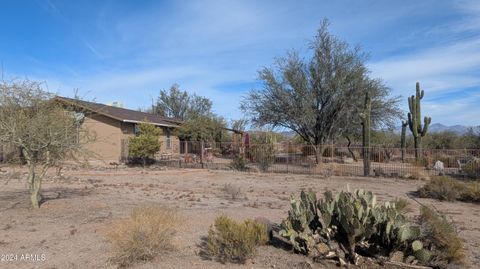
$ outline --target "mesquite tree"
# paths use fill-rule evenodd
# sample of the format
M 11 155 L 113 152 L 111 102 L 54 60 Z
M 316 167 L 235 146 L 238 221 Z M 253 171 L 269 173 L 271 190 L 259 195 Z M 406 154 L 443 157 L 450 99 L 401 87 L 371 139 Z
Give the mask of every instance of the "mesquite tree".
M 90 141 L 88 133 L 81 125 L 82 116 L 77 113 L 65 110 L 60 104 L 50 100 L 53 96 L 43 90 L 40 83 L 25 80 L 20 82 L 0 82 L 0 143 L 9 144 L 21 150 L 22 156 L 28 167 L 28 173 L 27 180 L 33 208 L 38 208 L 41 201 L 41 189 L 42 181 L 46 175 L 49 168 L 53 166 L 63 159 L 79 157 L 82 152 L 82 145 Z
M 368 78 L 368 70 L 365 65 L 366 57 L 357 46 L 353 48 L 328 32 L 328 22 L 324 21 L 310 45 L 312 57 L 308 60 L 304 60 L 295 52 L 289 53 L 286 57 L 278 59 L 273 67 L 267 67 L 260 70 L 259 77 L 265 88 L 252 90 L 242 101 L 241 109 L 252 118 L 252 122 L 257 125 L 287 128 L 297 133 L 301 138 L 315 149 L 317 164 L 321 158 L 324 149 L 323 145 L 345 133 L 353 125 L 352 129 L 360 129 L 358 115 L 363 105 L 363 95 L 371 87 L 378 87 L 387 88 L 378 80 Z M 377 100 L 376 92 L 371 90 L 372 100 Z M 397 107 L 395 100 L 391 107 Z M 377 115 L 377 111 L 372 111 L 372 115 Z
M 420 85 L 418 81 L 416 84 L 416 96 L 412 95 L 412 96 L 408 98 L 409 109 L 410 111 L 408 114 L 408 123 L 414 139 L 415 151 L 415 156 L 417 160 L 422 157 L 422 147 L 421 142 L 423 137 L 427 134 L 428 128 L 431 122 L 431 117 L 424 117 L 424 124 L 422 128 L 421 119 L 421 100 L 424 96 L 424 91 L 420 89 Z

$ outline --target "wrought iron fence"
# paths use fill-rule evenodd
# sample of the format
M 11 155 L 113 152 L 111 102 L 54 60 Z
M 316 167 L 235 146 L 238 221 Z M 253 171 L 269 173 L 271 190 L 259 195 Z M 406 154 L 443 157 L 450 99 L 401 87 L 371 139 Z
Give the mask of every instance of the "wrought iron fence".
M 364 172 L 363 168 L 364 148 L 357 146 L 348 147 L 339 145 L 323 145 L 321 152 L 315 147 L 310 145 L 290 143 L 262 144 L 251 144 L 243 145 L 239 143 L 223 142 L 180 141 L 180 152 L 166 155 L 159 152 L 155 160 L 158 164 L 172 167 L 220 169 L 281 173 L 289 173 L 352 176 L 361 176 Z M 480 161 L 474 161 L 480 157 L 480 149 L 423 149 L 421 158 L 415 159 L 415 149 L 390 148 L 381 146 L 374 146 L 369 148 L 371 164 L 371 175 L 387 177 L 410 177 L 415 178 L 441 174 L 466 174 L 465 165 L 470 164 L 469 169 L 480 174 Z

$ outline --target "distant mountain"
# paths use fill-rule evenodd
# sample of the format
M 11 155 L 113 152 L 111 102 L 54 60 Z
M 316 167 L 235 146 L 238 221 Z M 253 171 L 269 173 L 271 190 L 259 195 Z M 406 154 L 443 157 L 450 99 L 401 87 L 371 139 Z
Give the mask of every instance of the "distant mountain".
M 458 125 L 448 126 L 438 123 L 434 123 L 429 126 L 429 131 L 432 132 L 440 132 L 449 131 L 459 135 L 462 135 L 468 132 L 470 128 L 474 128 L 473 129 L 475 133 L 480 133 L 480 126 L 475 126 L 477 127 L 471 126 Z

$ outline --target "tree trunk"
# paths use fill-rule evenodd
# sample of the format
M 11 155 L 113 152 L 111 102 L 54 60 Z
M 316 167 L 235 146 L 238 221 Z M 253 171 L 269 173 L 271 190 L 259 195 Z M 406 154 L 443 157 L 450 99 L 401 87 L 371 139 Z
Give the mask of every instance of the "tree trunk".
M 350 147 L 351 145 L 351 140 L 349 136 L 345 136 L 348 142 L 347 147 L 348 150 L 353 160 L 356 162 L 358 161 L 354 153 L 351 149 Z
M 316 163 L 317 165 L 320 164 L 322 162 L 323 154 L 323 145 L 316 145 L 314 146 L 315 156 Z

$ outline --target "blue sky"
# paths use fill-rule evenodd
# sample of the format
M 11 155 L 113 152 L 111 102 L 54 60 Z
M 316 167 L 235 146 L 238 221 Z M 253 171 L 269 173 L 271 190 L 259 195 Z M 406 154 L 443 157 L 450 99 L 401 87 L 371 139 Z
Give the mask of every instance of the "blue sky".
M 329 18 L 331 25 L 331 32 L 354 45 L 359 43 L 370 56 L 368 63 L 374 77 L 383 78 L 394 94 L 404 96 L 403 106 L 406 110 L 406 97 L 415 92 L 415 81 L 420 81 L 425 93 L 423 109 L 425 115 L 431 115 L 434 123 L 480 125 L 480 1 L 441 1 L 437 0 L 409 1 L 298 1 L 219 1 L 198 0 L 172 1 L 108 1 L 4 0 L 0 6 L 0 57 L 2 61 L 4 78 L 26 78 L 44 81 L 48 90 L 70 97 L 76 87 L 86 98 L 104 102 L 120 101 L 130 108 L 148 107 L 161 89 L 167 89 L 174 83 L 179 83 L 183 89 L 211 98 L 215 112 L 229 119 L 243 116 L 238 108 L 241 97 L 252 88 L 258 87 L 257 72 L 261 67 L 271 65 L 275 57 L 282 56 L 288 49 L 296 49 L 303 53 L 307 50 L 306 44 L 313 37 L 323 18 Z

